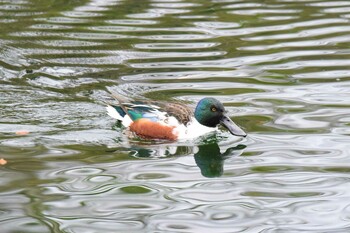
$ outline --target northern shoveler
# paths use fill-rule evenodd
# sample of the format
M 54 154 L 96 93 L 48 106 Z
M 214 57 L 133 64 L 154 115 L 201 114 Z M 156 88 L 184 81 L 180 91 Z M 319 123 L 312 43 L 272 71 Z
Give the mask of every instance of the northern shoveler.
M 221 125 L 228 129 L 232 135 L 245 137 L 246 133 L 231 120 L 226 114 L 225 108 L 221 102 L 216 99 L 211 97 L 207 97 L 200 100 L 197 105 L 194 112 L 191 108 L 183 104 L 176 103 L 149 101 L 126 101 L 117 96 L 113 95 L 114 98 L 119 101 L 118 105 L 109 105 L 106 107 L 109 115 L 121 122 L 123 126 L 128 127 L 133 132 L 140 137 L 148 139 L 156 139 L 177 140 L 194 138 L 210 132 L 217 130 L 217 126 Z

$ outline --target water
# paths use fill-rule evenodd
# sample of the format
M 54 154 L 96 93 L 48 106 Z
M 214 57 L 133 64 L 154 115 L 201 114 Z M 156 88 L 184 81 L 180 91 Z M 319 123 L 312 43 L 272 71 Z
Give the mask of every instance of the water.
M 297 1 L 281 0 L 259 1 L 219 0 L 166 1 L 78 0 L 74 1 L 0 0 L 0 158 L 6 159 L 8 163 L 0 167 L 0 221 L 2 233 L 93 232 L 284 232 L 350 232 L 350 136 L 350 49 L 350 1 L 301 0 Z M 188 101 L 193 104 L 204 96 L 214 96 L 224 103 L 230 115 L 249 135 L 246 139 L 233 137 L 225 131 L 192 141 L 171 143 L 129 140 L 106 114 L 103 103 L 109 99 L 108 90 L 129 96 L 163 100 L 175 99 Z

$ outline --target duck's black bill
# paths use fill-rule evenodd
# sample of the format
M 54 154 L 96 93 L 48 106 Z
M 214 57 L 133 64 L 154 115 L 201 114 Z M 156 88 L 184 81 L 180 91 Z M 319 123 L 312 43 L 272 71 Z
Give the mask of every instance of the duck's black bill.
M 229 130 L 231 134 L 235 135 L 236 136 L 240 136 L 245 137 L 248 135 L 238 126 L 228 117 L 224 115 L 221 119 L 220 122 L 220 124 Z

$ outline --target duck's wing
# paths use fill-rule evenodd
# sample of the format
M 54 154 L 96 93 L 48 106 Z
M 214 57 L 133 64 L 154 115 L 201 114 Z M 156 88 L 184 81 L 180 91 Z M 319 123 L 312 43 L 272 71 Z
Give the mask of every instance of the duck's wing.
M 147 102 L 141 101 L 131 100 L 121 96 L 113 94 L 110 95 L 118 102 L 111 102 L 107 103 L 107 109 L 108 113 L 111 117 L 123 122 L 127 118 L 129 118 L 128 122 L 135 121 L 142 118 L 146 118 L 152 121 L 159 121 L 162 117 L 159 111 L 159 107 L 151 104 Z
M 121 116 L 119 117 L 113 117 L 119 120 L 128 117 L 133 121 L 135 121 L 142 118 L 146 118 L 152 121 L 156 121 L 160 120 L 160 115 L 158 110 L 153 106 L 144 105 L 131 103 L 125 103 L 117 105 L 111 104 L 109 104 L 109 107 L 111 107 Z
M 118 102 L 118 104 L 108 104 L 115 109 L 123 119 L 126 115 L 130 117 L 133 122 L 138 119 L 145 118 L 149 119 L 153 121 L 158 121 L 162 119 L 166 115 L 175 117 L 179 122 L 183 124 L 187 124 L 191 119 L 193 115 L 193 112 L 190 107 L 186 106 L 185 104 L 179 103 L 168 102 L 145 100 L 135 100 L 129 101 L 128 99 L 112 94 L 112 95 Z

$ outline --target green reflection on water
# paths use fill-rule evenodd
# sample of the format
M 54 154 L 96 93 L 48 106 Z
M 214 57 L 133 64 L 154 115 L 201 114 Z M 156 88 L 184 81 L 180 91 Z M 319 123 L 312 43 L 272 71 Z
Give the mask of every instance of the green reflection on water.
M 126 186 L 128 187 L 124 187 L 120 188 L 120 190 L 126 193 L 131 194 L 139 194 L 148 193 L 152 191 L 147 188 L 143 186 Z

